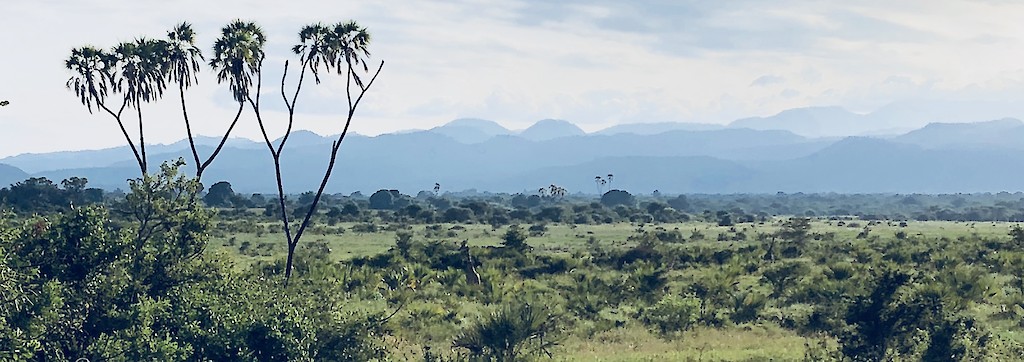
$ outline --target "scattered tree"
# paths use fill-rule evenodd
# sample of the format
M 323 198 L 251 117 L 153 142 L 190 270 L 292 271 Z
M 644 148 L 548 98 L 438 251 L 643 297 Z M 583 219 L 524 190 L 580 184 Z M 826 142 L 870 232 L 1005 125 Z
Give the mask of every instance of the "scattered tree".
M 529 250 L 530 246 L 526 242 L 529 235 L 518 225 L 510 225 L 502 237 L 502 244 L 504 247 L 519 251 Z
M 299 59 L 299 73 L 292 92 L 288 92 L 289 61 L 285 62 L 281 82 L 280 93 L 287 111 L 284 134 L 276 145 L 270 138 L 262 111 L 262 79 L 265 54 L 263 49 L 266 38 L 261 29 L 252 22 L 235 21 L 225 27 L 220 38 L 215 42 L 213 58 L 210 63 L 218 72 L 218 82 L 228 82 L 236 101 L 248 103 L 254 113 L 266 146 L 273 160 L 281 218 L 288 249 L 285 270 L 285 281 L 290 280 L 295 250 L 304 232 L 309 225 L 334 168 L 340 146 L 346 137 L 357 108 L 381 71 L 383 60 L 373 73 L 368 66 L 370 36 L 366 29 L 353 21 L 344 22 L 333 25 L 314 24 L 303 27 L 298 34 L 300 42 L 291 49 Z M 311 74 L 314 81 L 320 84 L 322 72 L 335 72 L 345 79 L 347 110 L 341 132 L 332 143 L 328 164 L 312 202 L 294 231 L 287 212 L 281 158 L 287 142 L 294 128 L 297 103 L 307 75 Z M 369 79 L 364 78 L 368 73 Z
M 212 185 L 207 193 L 203 198 L 204 202 L 209 206 L 218 207 L 226 207 L 231 206 L 234 193 L 230 183 L 226 181 L 220 181 Z
M 633 206 L 636 202 L 635 198 L 629 193 L 625 191 L 619 190 L 611 190 L 602 195 L 601 200 L 601 204 L 607 207 L 614 207 L 618 205 Z
M 394 197 L 393 193 L 388 190 L 382 189 L 372 194 L 369 199 L 369 208 L 377 210 L 390 210 L 394 208 Z

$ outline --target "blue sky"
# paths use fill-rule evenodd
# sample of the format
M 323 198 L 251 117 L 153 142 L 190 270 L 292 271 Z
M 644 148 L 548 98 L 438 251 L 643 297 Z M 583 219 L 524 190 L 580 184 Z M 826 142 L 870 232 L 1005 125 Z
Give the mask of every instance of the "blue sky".
M 665 121 L 723 123 L 742 117 L 771 115 L 787 108 L 836 105 L 864 113 L 892 102 L 921 99 L 1024 101 L 1024 3 L 1009 1 L 749 1 L 542 1 L 538 0 L 377 2 L 228 0 L 210 1 L 100 0 L 7 2 L 0 16 L 0 97 L 13 103 L 0 111 L 0 157 L 19 153 L 118 146 L 124 143 L 111 118 L 89 114 L 63 86 L 70 74 L 61 66 L 71 48 L 87 44 L 106 47 L 141 36 L 158 37 L 179 21 L 190 21 L 200 34 L 200 46 L 207 52 L 219 28 L 236 17 L 260 23 L 269 34 L 267 78 L 276 78 L 301 25 L 355 19 L 372 31 L 374 59 L 387 61 L 378 86 L 372 89 L 353 126 L 358 133 L 370 134 L 435 126 L 462 116 L 492 119 L 512 128 L 524 128 L 542 118 L 562 118 L 594 130 L 621 123 Z M 197 88 L 187 94 L 201 134 L 218 134 L 227 124 L 233 108 L 226 88 L 219 86 L 206 68 Z M 300 101 L 298 127 L 326 134 L 337 133 L 342 85 L 338 80 L 309 88 Z M 185 137 L 174 96 L 148 107 L 147 142 L 170 142 Z M 256 138 L 258 130 L 249 116 L 236 132 L 239 136 Z

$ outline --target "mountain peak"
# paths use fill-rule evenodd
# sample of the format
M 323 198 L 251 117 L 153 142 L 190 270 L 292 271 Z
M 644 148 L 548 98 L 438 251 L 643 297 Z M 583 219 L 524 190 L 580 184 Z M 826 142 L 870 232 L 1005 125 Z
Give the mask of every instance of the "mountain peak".
M 484 119 L 470 118 L 459 118 L 451 121 L 441 126 L 435 127 L 427 131 L 450 137 L 462 143 L 477 143 L 485 141 L 495 136 L 510 134 L 512 132 L 496 122 Z
M 581 136 L 587 133 L 572 123 L 564 120 L 550 119 L 545 119 L 537 122 L 520 133 L 520 137 L 535 141 L 542 141 L 565 137 Z
M 293 130 L 288 138 L 288 144 L 294 146 L 305 146 L 329 143 L 332 141 L 328 137 L 322 136 L 314 132 L 307 130 Z M 274 140 L 274 144 L 280 144 L 281 138 Z
M 768 117 L 753 117 L 736 120 L 728 126 L 736 128 L 747 128 L 759 130 L 769 130 L 776 129 L 787 130 L 806 137 L 829 137 L 855 135 L 871 130 L 862 121 L 862 116 L 837 106 L 827 106 L 823 107 L 809 107 L 789 109 Z
M 451 127 L 470 127 L 478 129 L 487 133 L 496 134 L 505 134 L 510 131 L 495 121 L 476 118 L 458 118 L 436 128 Z
M 897 137 L 893 140 L 905 143 L 913 144 L 928 148 L 943 147 L 955 145 L 977 145 L 1013 147 L 1020 148 L 1019 138 L 1024 134 L 1024 122 L 1014 118 L 1004 118 L 990 121 L 966 123 L 953 123 L 933 122 L 920 129 L 912 131 Z

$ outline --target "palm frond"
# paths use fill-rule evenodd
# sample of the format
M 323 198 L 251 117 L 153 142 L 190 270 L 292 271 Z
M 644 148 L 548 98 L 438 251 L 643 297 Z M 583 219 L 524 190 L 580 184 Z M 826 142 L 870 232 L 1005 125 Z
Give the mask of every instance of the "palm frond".
M 265 55 L 263 49 L 266 39 L 261 28 L 251 22 L 235 20 L 223 28 L 220 37 L 215 41 L 213 49 L 214 55 L 209 64 L 217 73 L 218 83 L 227 82 L 235 100 L 241 103 L 247 99 L 252 83 L 253 74 L 259 72 L 260 64 Z

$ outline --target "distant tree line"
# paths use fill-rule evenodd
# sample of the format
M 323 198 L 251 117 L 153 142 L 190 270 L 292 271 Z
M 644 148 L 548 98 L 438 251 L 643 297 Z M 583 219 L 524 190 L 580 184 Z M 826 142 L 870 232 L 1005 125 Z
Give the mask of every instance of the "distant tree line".
M 415 223 L 452 222 L 502 225 L 518 222 L 556 222 L 582 224 L 616 223 L 625 221 L 642 222 L 674 222 L 696 220 L 715 222 L 723 226 L 781 215 L 834 218 L 854 217 L 865 220 L 972 221 L 997 221 L 1024 222 L 1024 193 L 989 193 L 926 195 L 872 194 L 734 194 L 722 195 L 700 194 L 678 195 L 635 195 L 623 190 L 609 190 L 599 197 L 551 192 L 545 187 L 543 192 L 506 194 L 490 193 L 441 193 L 423 190 L 414 196 L 392 189 L 381 189 L 367 196 L 359 192 L 348 194 L 323 194 L 320 201 L 322 206 L 313 218 L 334 222 L 362 220 L 369 215 Z M 0 190 L 0 206 L 26 212 L 44 212 L 66 209 L 72 206 L 115 200 L 124 192 L 109 192 L 89 187 L 87 178 L 73 177 L 56 183 L 44 177 L 34 177 Z M 263 209 L 267 217 L 279 214 L 280 202 L 276 195 L 236 193 L 228 181 L 218 181 L 209 186 L 202 199 L 207 206 L 225 209 Z M 304 217 L 317 195 L 311 191 L 288 197 L 285 205 L 291 217 Z

